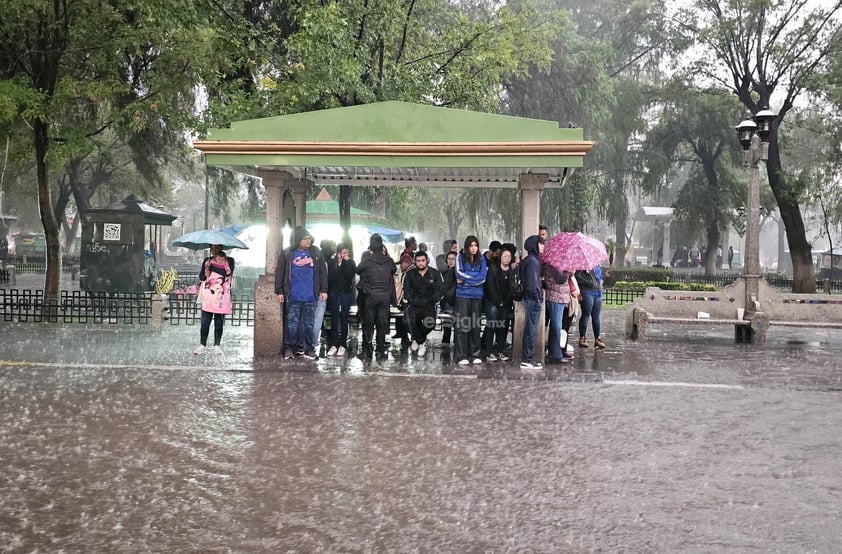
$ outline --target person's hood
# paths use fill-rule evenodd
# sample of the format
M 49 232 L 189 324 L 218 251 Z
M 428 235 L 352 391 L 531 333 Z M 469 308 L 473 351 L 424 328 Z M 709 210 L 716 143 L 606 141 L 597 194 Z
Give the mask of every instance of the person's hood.
M 298 248 L 299 241 L 306 237 L 310 237 L 312 242 L 313 235 L 305 228 L 303 227 L 297 227 L 294 232 L 293 239 L 293 247 Z
M 390 264 L 394 265 L 395 263 L 393 259 L 389 256 L 381 251 L 382 252 L 373 252 L 370 257 L 370 260 L 374 263 L 381 265 Z
M 539 256 L 539 249 L 540 237 L 537 235 L 533 235 L 528 237 L 524 243 L 524 248 L 527 253 L 532 255 Z
M 369 249 L 373 252 L 379 252 L 382 250 L 383 244 L 382 238 L 379 234 L 375 233 L 370 238 Z

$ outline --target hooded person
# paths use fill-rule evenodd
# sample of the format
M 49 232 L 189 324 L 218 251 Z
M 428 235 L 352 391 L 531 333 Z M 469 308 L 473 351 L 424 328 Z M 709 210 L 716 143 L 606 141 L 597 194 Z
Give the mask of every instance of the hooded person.
M 292 359 L 297 348 L 303 349 L 305 358 L 313 360 L 317 357 L 313 340 L 313 333 L 316 307 L 319 301 L 327 299 L 328 283 L 326 262 L 319 248 L 313 245 L 313 237 L 306 228 L 300 227 L 295 230 L 292 246 L 282 251 L 278 258 L 275 276 L 275 292 L 279 302 L 286 304 L 286 330 L 284 336 L 283 353 L 284 359 Z
M 395 283 L 394 277 L 396 269 L 394 260 L 384 252 L 382 237 L 378 234 L 373 234 L 370 240 L 369 250 L 363 257 L 360 263 L 356 268 L 356 273 L 360 276 L 359 287 L 365 294 L 365 300 L 363 318 L 363 338 L 360 356 L 364 359 L 370 359 L 372 355 L 372 337 L 376 327 L 376 354 L 379 361 L 387 358 L 385 339 L 389 329 L 389 315 L 390 305 L 396 302 Z
M 436 256 L 435 261 L 436 267 L 439 272 L 442 273 L 448 269 L 447 260 L 447 256 L 449 252 L 454 251 L 454 247 L 455 245 L 458 252 L 458 242 L 454 239 L 449 239 L 442 242 L 442 253 Z
M 534 349 L 540 322 L 541 310 L 544 298 L 541 280 L 541 269 L 540 256 L 543 251 L 544 244 L 538 235 L 532 235 L 525 240 L 524 249 L 528 255 L 521 261 L 518 267 L 519 274 L 523 289 L 523 296 L 522 300 L 525 321 L 522 338 L 522 351 L 520 368 L 531 369 L 540 368 L 541 364 L 533 361 Z

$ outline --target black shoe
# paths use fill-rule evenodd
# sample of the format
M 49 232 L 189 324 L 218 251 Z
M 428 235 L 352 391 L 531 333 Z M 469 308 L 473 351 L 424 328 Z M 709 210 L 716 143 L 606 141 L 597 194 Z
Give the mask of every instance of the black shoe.
M 360 353 L 358 357 L 362 360 L 371 360 L 372 358 L 372 351 L 369 349 L 364 348 Z
M 376 355 L 376 360 L 379 361 L 384 361 L 388 359 L 388 356 L 386 352 L 377 352 Z

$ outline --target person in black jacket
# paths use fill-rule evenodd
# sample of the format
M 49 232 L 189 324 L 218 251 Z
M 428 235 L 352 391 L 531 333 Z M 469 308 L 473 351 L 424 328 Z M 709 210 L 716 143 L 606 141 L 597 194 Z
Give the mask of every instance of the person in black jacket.
M 327 352 L 328 356 L 337 355 L 342 356 L 346 355 L 350 308 L 353 301 L 353 291 L 356 278 L 356 262 L 351 258 L 349 246 L 341 243 L 337 248 L 337 253 L 328 263 L 328 304 L 331 316 L 330 334 L 328 340 L 329 348 Z
M 435 326 L 436 314 L 436 305 L 442 298 L 444 291 L 444 286 L 440 273 L 435 269 L 427 266 L 429 261 L 426 252 L 420 251 L 414 255 L 414 267 L 408 270 L 404 276 L 403 283 L 404 299 L 410 304 L 404 315 L 407 321 L 413 340 L 410 347 L 412 351 L 417 351 L 418 357 L 424 357 L 427 348 L 426 339 Z
M 453 316 L 455 308 L 456 280 L 455 273 L 456 259 L 457 253 L 449 251 L 445 257 L 445 270 L 440 272 L 442 277 L 443 285 L 443 296 L 440 305 L 440 312 L 450 317 L 443 318 L 442 329 L 442 344 L 450 344 L 453 325 Z
M 506 361 L 510 358 L 504 352 L 508 335 L 509 321 L 513 309 L 512 284 L 514 270 L 511 266 L 512 251 L 501 249 L 499 263 L 491 263 L 488 270 L 484 292 L 484 305 L 486 317 L 486 322 L 482 338 L 483 351 L 487 361 Z
M 363 316 L 363 339 L 360 357 L 364 359 L 371 359 L 372 353 L 372 336 L 376 330 L 376 356 L 379 361 L 387 358 L 385 339 L 389 329 L 389 313 L 390 305 L 396 302 L 394 276 L 396 269 L 394 260 L 385 253 L 381 236 L 375 233 L 370 240 L 369 255 L 365 256 L 357 267 L 356 272 L 360 277 L 359 287 L 365 292 L 365 310 Z

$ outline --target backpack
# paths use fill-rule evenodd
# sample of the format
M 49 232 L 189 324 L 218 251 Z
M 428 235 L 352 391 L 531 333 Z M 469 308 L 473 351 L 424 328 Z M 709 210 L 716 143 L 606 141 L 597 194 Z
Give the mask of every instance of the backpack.
M 520 272 L 520 265 L 516 271 L 512 272 L 512 277 L 511 286 L 512 296 L 513 300 L 518 302 L 522 301 L 524 295 L 524 291 L 521 277 Z

